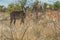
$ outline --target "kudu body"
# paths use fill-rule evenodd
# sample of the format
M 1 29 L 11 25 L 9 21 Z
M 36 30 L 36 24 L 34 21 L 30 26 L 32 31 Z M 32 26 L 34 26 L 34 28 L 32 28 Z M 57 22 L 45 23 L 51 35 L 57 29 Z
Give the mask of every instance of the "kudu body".
M 12 11 L 10 14 L 10 25 L 11 25 L 13 21 L 14 26 L 16 22 L 16 19 L 21 19 L 21 23 L 24 23 L 24 20 L 26 16 L 26 13 L 23 11 Z

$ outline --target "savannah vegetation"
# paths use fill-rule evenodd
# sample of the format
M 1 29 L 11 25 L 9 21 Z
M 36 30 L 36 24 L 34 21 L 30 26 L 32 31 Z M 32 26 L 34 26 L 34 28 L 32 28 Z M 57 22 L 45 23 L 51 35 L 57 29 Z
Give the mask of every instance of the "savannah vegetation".
M 34 3 L 32 3 L 32 5 L 25 6 L 27 5 L 27 0 L 18 0 L 18 2 L 9 4 L 8 7 L 5 7 L 3 5 L 0 5 L 0 17 L 2 17 L 2 19 L 0 19 L 0 40 L 60 40 L 60 2 L 59 1 L 54 2 L 53 4 L 50 4 L 45 2 L 45 3 L 42 3 L 37 0 Z M 26 18 L 25 17 L 24 24 L 22 24 L 20 25 L 20 20 L 17 20 L 15 25 L 13 24 L 10 26 L 10 14 L 13 11 L 17 10 L 17 11 L 24 11 L 26 13 Z M 44 4 L 43 6 L 42 4 Z M 2 14 L 2 13 L 4 13 Z M 2 15 L 2 16 L 1 16 Z

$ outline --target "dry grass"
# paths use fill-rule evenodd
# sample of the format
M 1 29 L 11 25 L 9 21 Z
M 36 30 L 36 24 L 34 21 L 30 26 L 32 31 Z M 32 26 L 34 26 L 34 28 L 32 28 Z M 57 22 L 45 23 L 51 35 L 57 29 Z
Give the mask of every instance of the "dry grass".
M 14 26 L 13 24 L 11 26 L 9 26 L 9 22 L 11 21 L 8 19 L 7 20 L 0 21 L 0 40 L 60 40 L 60 19 L 59 19 L 60 14 L 57 11 L 47 11 L 46 13 L 41 13 L 39 12 L 38 14 L 40 15 L 38 15 L 38 19 L 36 24 L 35 14 L 33 13 L 32 14 L 30 12 L 26 12 L 29 13 L 29 14 L 28 13 L 26 19 L 25 19 L 25 23 L 20 25 L 20 20 L 17 20 L 16 25 Z M 6 15 L 4 14 L 5 16 L 7 16 L 7 14 Z M 0 14 L 1 15 L 1 14 Z M 0 17 L 1 17 L 1 16 Z

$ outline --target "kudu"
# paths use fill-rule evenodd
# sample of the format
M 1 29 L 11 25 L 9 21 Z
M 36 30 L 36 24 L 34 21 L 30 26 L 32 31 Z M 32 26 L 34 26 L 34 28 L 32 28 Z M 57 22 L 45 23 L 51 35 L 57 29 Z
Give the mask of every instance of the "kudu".
M 11 25 L 13 21 L 14 26 L 16 22 L 16 19 L 21 19 L 21 23 L 24 23 L 24 20 L 26 16 L 26 13 L 23 11 L 12 11 L 10 14 L 10 25 Z

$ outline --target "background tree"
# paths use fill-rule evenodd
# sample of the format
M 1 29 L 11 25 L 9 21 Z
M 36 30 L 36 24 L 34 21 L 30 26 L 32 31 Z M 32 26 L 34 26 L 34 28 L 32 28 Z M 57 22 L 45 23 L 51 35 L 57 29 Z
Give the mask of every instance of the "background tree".
M 40 7 L 39 9 L 40 5 L 40 2 L 37 0 L 33 3 L 33 7 L 32 5 L 33 9 L 33 12 L 34 10 L 36 17 L 35 15 L 36 18 L 36 22 L 35 20 L 36 24 L 38 19 L 38 14 Z
M 17 4 L 15 4 L 14 9 L 17 10 L 22 10 L 21 5 Z
M 50 4 L 49 7 L 51 10 L 54 10 L 54 5 Z
M 0 5 L 0 11 L 2 11 L 4 6 Z
M 18 0 L 18 3 L 14 4 L 14 3 L 9 4 L 7 8 L 7 12 L 10 12 L 16 10 L 21 10 L 19 11 L 23 10 L 25 5 L 26 5 L 27 1 L 28 0 Z
M 26 4 L 27 4 L 27 0 L 18 0 L 18 2 L 20 5 L 23 10 Z
M 54 9 L 56 10 L 60 10 L 60 2 L 58 1 L 54 3 Z
M 33 4 L 33 6 L 32 6 L 35 11 L 39 8 L 40 5 L 39 4 L 40 2 L 36 0 Z
M 48 3 L 44 3 L 44 9 L 46 9 L 48 5 Z
M 12 3 L 13 4 L 9 4 L 6 11 L 9 12 L 13 11 L 14 9 L 14 4 Z

